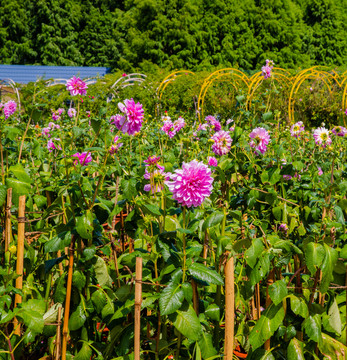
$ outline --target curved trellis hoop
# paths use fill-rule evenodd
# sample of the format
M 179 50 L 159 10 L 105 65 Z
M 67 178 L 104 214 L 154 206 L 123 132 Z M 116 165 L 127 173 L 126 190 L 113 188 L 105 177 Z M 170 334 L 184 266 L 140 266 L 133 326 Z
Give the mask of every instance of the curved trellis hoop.
M 10 92 L 15 94 L 17 98 L 18 109 L 20 112 L 21 108 L 21 104 L 19 91 L 17 87 L 15 82 L 12 79 L 6 78 L 0 80 L 0 92 L 3 88 L 7 89 L 9 88 L 12 90 L 10 91 L 6 90 L 6 92 Z
M 109 103 L 115 97 L 115 93 L 116 93 L 118 89 L 120 89 L 137 84 L 141 84 L 142 83 L 146 80 L 147 76 L 143 74 L 139 73 L 133 73 L 121 77 L 115 81 L 115 83 L 110 87 L 111 93 L 108 97 L 107 99 L 107 103 Z

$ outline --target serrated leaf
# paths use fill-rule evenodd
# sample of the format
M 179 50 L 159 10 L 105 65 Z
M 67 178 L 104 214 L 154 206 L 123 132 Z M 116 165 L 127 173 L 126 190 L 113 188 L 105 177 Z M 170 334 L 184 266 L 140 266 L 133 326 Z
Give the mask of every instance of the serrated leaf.
M 284 279 L 283 280 L 279 280 L 275 282 L 271 285 L 269 286 L 268 291 L 271 299 L 275 305 L 277 305 L 282 302 L 282 300 L 286 297 L 288 293 L 287 286 Z
M 215 212 L 213 213 L 207 217 L 203 224 L 202 229 L 202 231 L 204 231 L 222 222 L 223 218 L 224 218 L 224 214 L 220 212 Z
M 271 304 L 264 312 L 259 319 L 254 327 L 251 331 L 249 337 L 249 341 L 252 346 L 254 350 L 258 348 L 264 344 L 266 340 L 270 338 L 278 328 L 282 322 L 284 318 L 285 314 L 284 309 L 281 304 L 277 305 Z
M 305 360 L 303 348 L 303 343 L 296 338 L 292 338 L 288 346 L 287 351 L 287 359 L 296 360 Z
M 187 311 L 183 311 L 177 310 L 177 317 L 173 323 L 176 329 L 189 339 L 189 340 L 196 341 L 201 337 L 202 328 L 199 320 L 193 308 L 190 305 Z
M 151 214 L 157 216 L 161 216 L 160 210 L 158 206 L 151 204 L 143 204 L 143 207 Z
M 245 251 L 245 259 L 248 265 L 253 269 L 260 255 L 264 249 L 264 246 L 262 240 L 259 238 L 255 238 L 257 239 L 253 239 L 252 242 L 251 246 Z
M 205 265 L 197 263 L 192 263 L 189 267 L 188 269 L 189 273 L 197 279 L 200 280 L 204 281 L 210 284 L 221 285 L 225 284 L 224 283 L 223 278 L 214 270 L 208 269 Z
M 311 273 L 311 275 L 314 275 L 318 268 L 322 265 L 325 255 L 325 250 L 322 244 L 313 242 L 311 242 L 307 245 L 305 253 L 306 263 L 307 267 Z
M 173 313 L 180 308 L 183 302 L 184 298 L 184 293 L 182 289 L 180 284 L 174 283 L 170 283 L 162 292 L 160 296 L 159 301 L 160 313 L 163 315 L 168 315 Z

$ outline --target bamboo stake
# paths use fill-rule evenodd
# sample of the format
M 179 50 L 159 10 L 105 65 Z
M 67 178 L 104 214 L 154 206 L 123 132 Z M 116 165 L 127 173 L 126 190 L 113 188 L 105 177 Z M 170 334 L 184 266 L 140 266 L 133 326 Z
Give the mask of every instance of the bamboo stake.
M 272 269 L 269 274 L 268 277 L 267 282 L 266 299 L 266 310 L 272 303 L 272 301 L 269 295 L 268 288 L 273 284 L 274 280 L 274 269 Z M 264 348 L 266 351 L 270 350 L 271 346 L 270 341 L 271 343 L 271 338 L 265 341 Z
M 142 258 L 137 256 L 136 260 L 136 264 L 135 287 L 135 312 L 134 327 L 135 325 L 134 334 L 134 360 L 140 360 L 140 320 L 141 314 L 142 292 Z
M 24 244 L 25 222 L 25 199 L 26 199 L 25 195 L 19 196 L 18 219 L 18 224 L 17 247 L 17 253 L 16 272 L 19 276 L 16 280 L 16 288 L 21 290 L 23 286 L 23 275 L 24 253 Z M 21 327 L 17 319 L 18 318 L 14 318 L 13 325 L 14 323 L 14 333 L 20 336 L 21 331 Z M 15 298 L 14 307 L 18 304 L 22 302 L 22 298 L 19 294 L 15 294 Z
M 7 189 L 7 198 L 6 211 L 5 230 L 5 252 L 8 251 L 11 240 L 12 229 L 11 224 L 11 217 L 12 197 L 12 188 L 8 188 L 10 189 Z
M 234 328 L 235 314 L 234 309 L 235 305 L 234 274 L 234 259 L 232 255 L 227 262 L 225 268 L 225 339 L 224 352 L 226 360 L 233 360 L 234 340 Z
M 55 360 L 59 360 L 60 355 L 61 341 L 61 312 L 62 308 L 60 306 L 58 309 L 57 325 L 56 336 L 56 351 Z
M 62 262 L 59 262 L 59 273 L 61 277 L 63 274 L 63 266 Z M 61 254 L 61 250 L 58 250 L 57 252 L 57 256 L 58 258 L 62 256 Z
M 62 352 L 62 360 L 66 360 L 67 339 L 68 331 L 69 314 L 70 310 L 70 302 L 71 298 L 72 282 L 73 269 L 74 257 L 74 250 L 75 240 L 73 236 L 72 239 L 71 245 L 69 249 L 69 267 L 68 271 L 67 288 L 65 305 L 64 316 L 63 331 Z
M 197 284 L 192 278 L 191 283 L 193 291 L 193 307 L 198 317 L 199 315 L 199 296 L 198 291 Z
M 255 287 L 256 293 L 256 305 L 257 315 L 257 319 L 260 319 L 261 314 L 261 310 L 260 307 L 261 309 L 260 298 L 260 287 L 259 282 L 258 285 L 257 283 Z

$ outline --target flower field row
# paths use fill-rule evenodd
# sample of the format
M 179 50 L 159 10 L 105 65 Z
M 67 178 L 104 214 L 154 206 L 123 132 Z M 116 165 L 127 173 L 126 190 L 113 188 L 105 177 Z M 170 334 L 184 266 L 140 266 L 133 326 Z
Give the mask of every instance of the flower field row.
M 0 200 L 3 236 L 1 251 L 0 339 L 2 359 L 24 359 L 27 354 L 36 359 L 152 359 L 214 359 L 218 358 L 277 359 L 344 359 L 347 350 L 346 343 L 347 182 L 346 129 L 343 125 L 343 116 L 315 126 L 300 119 L 290 124 L 278 112 L 269 117 L 271 102 L 252 114 L 240 97 L 229 119 L 219 113 L 203 116 L 169 109 L 159 118 L 136 99 L 130 97 L 100 105 L 93 103 L 88 86 L 80 78 L 72 77 L 63 90 L 69 101 L 38 115 L 40 107 L 37 98 L 21 112 L 13 100 L 4 103 L 0 117 L 1 147 L 1 171 Z M 271 77 L 272 65 L 270 61 L 263 70 L 263 77 Z

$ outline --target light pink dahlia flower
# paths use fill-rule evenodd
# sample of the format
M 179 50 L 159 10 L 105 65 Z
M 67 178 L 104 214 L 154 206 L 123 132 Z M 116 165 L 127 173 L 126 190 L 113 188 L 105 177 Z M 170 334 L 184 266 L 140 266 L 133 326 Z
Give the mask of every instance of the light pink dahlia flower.
M 273 66 L 274 64 L 272 60 L 266 60 L 266 65 L 262 67 L 262 74 L 265 80 L 271 77 L 272 76 L 272 72 Z
M 230 150 L 232 142 L 232 140 L 228 131 L 226 131 L 220 130 L 219 132 L 215 133 L 212 137 L 213 141 L 214 139 L 214 143 L 212 146 L 212 151 L 217 155 L 223 155 L 227 154 Z
M 290 132 L 292 137 L 299 137 L 304 130 L 305 128 L 302 121 L 300 121 L 292 125 L 291 129 L 290 127 Z
M 14 114 L 17 108 L 17 105 L 15 101 L 10 100 L 4 105 L 3 110 L 5 116 L 5 120 L 6 119 L 13 114 Z
M 320 128 L 315 129 L 313 133 L 313 136 L 315 140 L 316 145 L 320 145 L 324 148 L 332 143 L 332 141 L 329 135 L 329 130 L 323 127 L 318 127 Z
M 177 169 L 174 174 L 171 175 L 171 181 L 167 181 L 165 182 L 169 189 L 173 194 L 173 199 L 177 200 L 182 206 L 187 206 L 188 208 L 192 206 L 197 207 L 202 204 L 206 197 L 210 196 L 213 188 L 213 180 L 210 168 L 202 162 L 198 162 L 197 160 L 193 160 L 189 163 L 182 163 L 182 169 Z
M 69 79 L 66 85 L 66 88 L 69 92 L 70 90 L 70 95 L 74 96 L 79 95 L 84 95 L 86 94 L 86 90 L 88 87 L 85 82 L 80 79 L 74 76 L 70 79 Z
M 333 133 L 337 136 L 343 137 L 347 135 L 347 129 L 341 126 L 336 126 L 332 129 L 332 133 Z
M 177 130 L 175 129 L 174 124 L 171 120 L 165 120 L 161 129 L 163 131 L 171 138 L 173 138 L 176 134 Z
M 176 132 L 180 131 L 186 124 L 184 118 L 180 116 L 173 124 L 174 128 Z
M 76 110 L 73 108 L 69 108 L 68 112 L 68 116 L 71 118 L 74 118 L 76 115 Z
M 249 143 L 251 147 L 263 154 L 265 153 L 267 149 L 267 145 L 269 144 L 270 140 L 270 136 L 267 130 L 263 128 L 260 127 L 256 128 L 251 132 L 249 136 L 253 139 Z

